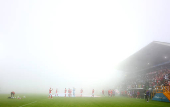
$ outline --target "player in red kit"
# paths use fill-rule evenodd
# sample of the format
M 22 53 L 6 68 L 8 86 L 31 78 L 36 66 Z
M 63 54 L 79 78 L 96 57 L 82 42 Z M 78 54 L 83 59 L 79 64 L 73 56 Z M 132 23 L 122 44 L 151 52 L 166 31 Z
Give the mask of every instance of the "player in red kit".
M 103 97 L 104 95 L 105 97 L 104 93 L 104 90 L 102 90 Z
M 69 87 L 69 97 L 71 97 L 71 89 Z
M 108 96 L 110 96 L 110 90 L 108 90 Z
M 92 97 L 94 97 L 94 88 L 92 91 Z
M 72 89 L 70 89 L 70 94 L 72 98 Z
M 67 91 L 65 87 L 65 89 L 65 96 L 66 98 L 66 93 Z
M 50 99 L 50 95 L 52 99 L 52 94 L 51 93 L 53 89 L 50 88 L 49 91 L 49 97 Z
M 110 92 L 109 94 L 111 98 L 111 90 L 111 88 L 109 92 Z
M 137 91 L 137 95 L 136 99 L 140 97 L 140 93 L 141 92 Z
M 113 92 L 114 91 L 110 90 L 110 96 L 112 97 Z
M 80 90 L 81 96 L 82 98 L 83 89 Z
M 68 95 L 70 98 L 70 87 L 68 90 Z
M 58 91 L 56 88 L 56 94 L 54 95 L 58 97 L 57 91 Z
M 11 98 L 13 98 L 14 98 L 15 92 L 13 90 L 11 93 Z M 12 97 L 12 96 L 13 96 L 13 97 Z

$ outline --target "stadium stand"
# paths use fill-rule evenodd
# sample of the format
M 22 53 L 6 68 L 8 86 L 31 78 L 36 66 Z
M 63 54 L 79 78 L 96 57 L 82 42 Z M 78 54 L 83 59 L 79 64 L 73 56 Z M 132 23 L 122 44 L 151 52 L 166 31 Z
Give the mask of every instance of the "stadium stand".
M 121 95 L 132 97 L 133 97 L 137 96 L 137 92 L 138 90 L 141 94 L 142 92 L 141 97 L 144 98 L 144 94 L 145 90 L 150 90 L 150 98 L 153 98 L 156 94 L 157 93 L 163 93 L 167 98 L 170 102 L 170 44 L 168 43 L 166 43 L 154 41 L 143 48 L 120 63 L 117 67 L 117 69 L 123 71 L 125 75 L 124 78 L 124 82 L 123 80 L 121 85 L 119 86 L 122 91 L 121 90 Z

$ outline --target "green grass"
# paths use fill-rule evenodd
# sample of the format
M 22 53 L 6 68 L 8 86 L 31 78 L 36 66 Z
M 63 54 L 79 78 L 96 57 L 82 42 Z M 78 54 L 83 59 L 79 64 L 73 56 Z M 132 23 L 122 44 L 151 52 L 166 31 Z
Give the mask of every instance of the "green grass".
M 151 101 L 147 102 L 143 99 L 138 99 L 122 97 L 111 97 L 113 98 L 108 97 L 90 98 L 85 98 L 77 97 L 75 98 L 53 97 L 53 99 L 48 99 L 47 95 L 41 95 L 35 94 L 26 95 L 26 98 L 24 99 L 10 99 L 6 98 L 10 95 L 0 94 L 0 107 L 37 107 L 170 107 L 170 103 L 154 101 Z M 22 96 L 24 95 L 19 95 Z M 35 102 L 36 101 L 38 102 Z M 34 102 L 36 103 L 33 103 Z M 29 104 L 30 103 L 32 104 Z

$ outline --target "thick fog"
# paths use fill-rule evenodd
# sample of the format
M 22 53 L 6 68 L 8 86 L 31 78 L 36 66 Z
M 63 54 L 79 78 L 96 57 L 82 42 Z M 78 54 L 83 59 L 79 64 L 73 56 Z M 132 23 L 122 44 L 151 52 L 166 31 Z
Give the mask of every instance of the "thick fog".
M 116 87 L 124 76 L 124 72 L 115 70 L 115 65 L 153 41 L 170 42 L 170 20 L 170 1 L 168 0 L 1 0 L 0 4 L 0 81 L 0 93 L 9 93 L 14 90 L 17 93 L 48 93 L 48 89 L 51 87 L 54 89 L 58 88 L 58 92 L 64 92 L 64 88 L 71 88 L 75 87 L 78 93 L 81 87 L 87 92 L 93 89 L 100 91 L 103 89 L 117 88 Z

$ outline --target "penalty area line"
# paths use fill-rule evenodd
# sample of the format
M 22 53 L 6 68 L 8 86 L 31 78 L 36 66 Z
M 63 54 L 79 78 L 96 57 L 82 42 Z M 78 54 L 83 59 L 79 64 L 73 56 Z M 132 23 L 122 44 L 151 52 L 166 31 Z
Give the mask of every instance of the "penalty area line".
M 35 102 L 28 103 L 21 106 L 18 107 L 23 107 L 29 105 L 37 102 L 38 101 L 33 101 Z

